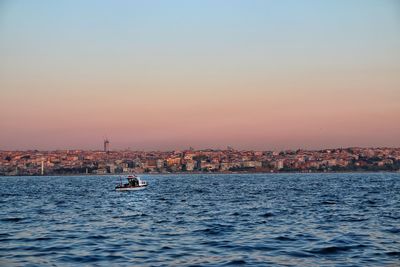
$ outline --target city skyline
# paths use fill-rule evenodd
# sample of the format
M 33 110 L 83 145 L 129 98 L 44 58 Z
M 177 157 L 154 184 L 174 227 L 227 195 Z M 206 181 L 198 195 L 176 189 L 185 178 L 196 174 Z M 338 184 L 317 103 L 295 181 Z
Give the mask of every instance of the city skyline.
M 346 146 L 330 147 L 308 148 L 296 147 L 298 148 L 268 148 L 264 149 L 260 148 L 254 149 L 242 147 L 235 147 L 231 145 L 227 145 L 226 147 L 219 146 L 211 147 L 195 147 L 191 146 L 185 147 L 178 147 L 167 149 L 143 149 L 131 147 L 119 147 L 113 148 L 111 143 L 109 139 L 104 139 L 102 144 L 96 147 L 87 149 L 76 147 L 70 147 L 50 149 L 31 148 L 27 149 L 4 149 L 0 148 L 0 152 L 30 152 L 34 151 L 41 152 L 60 152 L 65 151 L 98 152 L 122 152 L 126 151 L 137 152 L 172 152 L 195 151 L 231 151 L 246 152 L 244 151 L 253 152 L 277 152 L 300 151 L 318 151 L 331 150 L 354 149 L 400 149 L 400 147 L 392 146 Z
M 0 150 L 101 149 L 104 135 L 110 137 L 110 149 L 157 150 L 183 149 L 192 146 L 199 149 L 231 147 L 254 150 L 317 149 L 344 147 L 400 147 L 400 75 L 400 4 L 396 1 L 287 1 L 153 1 L 112 2 L 108 1 L 39 1 L 3 1 L 0 5 Z
M 259 173 L 282 172 L 334 172 L 385 171 L 396 172 L 400 171 L 400 148 L 350 148 L 328 149 L 316 151 L 308 150 L 286 151 L 240 151 L 232 149 L 216 150 L 196 150 L 192 149 L 181 151 L 153 151 L 149 152 L 128 150 L 120 151 L 109 151 L 105 145 L 104 151 L 84 151 L 80 150 L 58 151 L 0 151 L 0 175 L 30 175 L 93 174 L 102 175 L 106 174 L 151 173 L 206 173 L 210 172 L 219 173 L 255 172 Z

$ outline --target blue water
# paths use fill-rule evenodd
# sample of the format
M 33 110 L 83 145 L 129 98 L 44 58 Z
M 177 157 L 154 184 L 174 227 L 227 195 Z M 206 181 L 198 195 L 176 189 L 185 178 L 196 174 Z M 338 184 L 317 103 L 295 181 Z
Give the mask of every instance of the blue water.
M 0 266 L 74 266 L 81 265 L 94 266 L 211 266 L 230 265 L 261 266 L 270 265 L 293 266 L 400 266 L 400 174 L 380 173 L 364 174 L 267 174 L 225 175 L 147 175 L 141 176 L 151 184 L 146 190 L 131 192 L 116 192 L 112 189 L 118 181 L 117 177 L 96 176 L 80 177 L 0 177 Z

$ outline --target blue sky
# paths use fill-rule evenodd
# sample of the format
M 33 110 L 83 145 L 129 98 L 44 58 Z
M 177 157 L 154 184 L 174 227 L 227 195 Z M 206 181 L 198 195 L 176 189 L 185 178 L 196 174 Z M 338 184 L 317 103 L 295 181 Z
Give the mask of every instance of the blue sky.
M 190 145 L 214 146 L 225 142 L 225 128 L 237 133 L 226 141 L 244 147 L 258 148 L 309 147 L 352 145 L 400 145 L 395 136 L 400 130 L 389 123 L 399 115 L 400 87 L 400 2 L 395 0 L 323 1 L 300 0 L 262 1 L 15 1 L 0 2 L 0 89 L 3 97 L 0 101 L 0 119 L 8 130 L 0 135 L 9 148 L 37 146 L 46 148 L 63 147 L 72 145 L 94 147 L 88 140 L 100 139 L 106 133 L 120 141 L 119 147 L 143 145 L 143 148 L 166 148 Z M 173 135 L 170 131 L 186 128 L 177 122 L 166 125 L 163 120 L 164 115 L 189 124 L 195 130 Z M 99 137 L 81 137 L 82 132 L 70 130 L 84 125 L 88 125 L 87 131 L 97 132 Z M 125 123 L 131 119 L 125 114 L 136 114 L 138 110 L 145 114 L 138 117 L 135 124 Z M 53 138 L 48 144 L 40 142 L 40 129 Z M 299 138 L 282 137 L 282 133 L 297 131 L 302 133 Z M 191 122 L 191 117 L 203 124 L 212 124 L 204 131 Z M 237 129 L 235 125 L 246 126 L 254 135 Z M 332 127 L 319 121 L 327 119 L 335 122 Z M 292 128 L 281 127 L 279 120 L 291 125 Z M 11 114 L 17 103 L 24 107 Z M 133 103 L 139 110 L 118 107 L 128 107 Z M 350 132 L 339 132 L 337 128 L 348 128 Z M 374 133 L 380 127 L 385 134 Z M 257 123 L 252 124 L 247 118 L 254 118 Z M 84 115 L 90 113 L 91 119 L 85 119 Z M 215 136 L 206 136 L 211 130 Z M 302 114 L 294 119 L 292 114 Z M 280 131 L 269 131 L 271 127 Z M 268 118 L 282 118 L 276 121 Z

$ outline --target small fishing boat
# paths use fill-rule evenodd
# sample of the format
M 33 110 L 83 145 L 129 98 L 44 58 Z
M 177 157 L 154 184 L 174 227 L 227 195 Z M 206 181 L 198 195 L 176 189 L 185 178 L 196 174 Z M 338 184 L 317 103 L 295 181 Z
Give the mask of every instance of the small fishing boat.
M 127 177 L 128 183 L 123 184 L 122 182 L 122 178 L 120 184 L 115 187 L 116 190 L 119 191 L 131 191 L 143 189 L 147 187 L 147 182 L 143 180 L 141 180 L 141 178 L 135 175 L 128 175 Z

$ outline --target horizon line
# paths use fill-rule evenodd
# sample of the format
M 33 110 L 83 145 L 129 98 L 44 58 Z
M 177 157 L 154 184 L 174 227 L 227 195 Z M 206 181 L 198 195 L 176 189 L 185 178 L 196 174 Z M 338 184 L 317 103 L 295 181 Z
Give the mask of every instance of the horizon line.
M 331 147 L 316 149 L 296 148 L 298 149 L 277 149 L 273 150 L 269 149 L 258 149 L 260 150 L 252 149 L 236 149 L 232 147 L 230 148 L 215 148 L 187 149 L 183 149 L 161 150 L 134 150 L 129 148 L 109 150 L 108 152 L 122 152 L 126 151 L 137 152 L 165 152 L 188 151 L 210 151 L 208 150 L 217 151 L 255 151 L 272 152 L 281 151 L 279 152 L 286 151 L 314 151 L 331 150 L 344 149 L 342 150 L 349 149 L 400 149 L 400 147 L 390 146 L 347 146 L 345 147 Z M 6 150 L 0 149 L 0 152 L 26 152 L 30 151 L 45 152 L 68 151 L 74 151 L 97 152 L 107 152 L 100 149 L 82 149 L 72 148 L 70 149 L 52 149 L 48 150 L 36 149 L 29 149 L 21 150 L 23 149 Z

